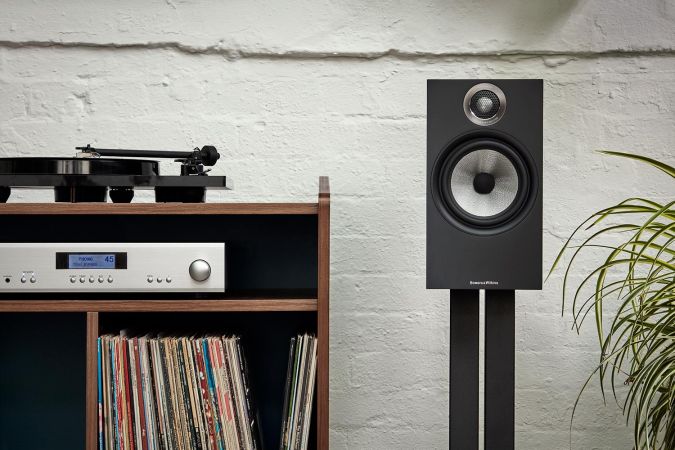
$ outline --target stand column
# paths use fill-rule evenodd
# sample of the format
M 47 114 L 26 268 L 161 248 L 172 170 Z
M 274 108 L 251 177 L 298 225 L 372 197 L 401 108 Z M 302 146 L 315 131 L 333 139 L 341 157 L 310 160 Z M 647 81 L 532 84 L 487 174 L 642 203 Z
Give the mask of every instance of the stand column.
M 450 449 L 455 450 L 473 450 L 478 448 L 479 424 L 478 410 L 479 406 L 479 290 L 450 290 L 450 301 Z
M 515 399 L 514 386 L 515 364 L 515 292 L 511 290 L 487 290 L 485 296 L 485 397 L 484 402 L 485 450 L 514 450 L 514 404 Z

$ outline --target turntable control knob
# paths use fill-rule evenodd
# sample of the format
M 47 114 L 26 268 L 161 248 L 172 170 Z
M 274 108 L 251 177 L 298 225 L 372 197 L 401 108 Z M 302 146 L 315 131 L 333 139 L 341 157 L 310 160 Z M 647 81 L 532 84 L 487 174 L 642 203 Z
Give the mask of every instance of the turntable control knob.
M 192 262 L 189 268 L 189 273 L 192 279 L 196 281 L 201 282 L 206 280 L 210 277 L 211 271 L 210 265 L 205 261 L 200 259 Z

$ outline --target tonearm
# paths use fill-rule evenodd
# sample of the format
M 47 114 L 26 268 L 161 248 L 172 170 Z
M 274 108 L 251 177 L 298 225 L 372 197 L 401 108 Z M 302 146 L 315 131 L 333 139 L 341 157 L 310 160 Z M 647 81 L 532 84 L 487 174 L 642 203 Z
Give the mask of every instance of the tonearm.
M 214 146 L 204 146 L 200 149 L 196 148 L 192 151 L 143 150 L 127 149 L 115 149 L 95 148 L 88 144 L 87 146 L 75 148 L 80 151 L 76 157 L 87 158 L 105 156 L 130 157 L 143 158 L 174 158 L 176 162 L 181 162 L 181 175 L 206 175 L 209 170 L 204 170 L 204 166 L 214 166 L 220 157 L 220 155 Z

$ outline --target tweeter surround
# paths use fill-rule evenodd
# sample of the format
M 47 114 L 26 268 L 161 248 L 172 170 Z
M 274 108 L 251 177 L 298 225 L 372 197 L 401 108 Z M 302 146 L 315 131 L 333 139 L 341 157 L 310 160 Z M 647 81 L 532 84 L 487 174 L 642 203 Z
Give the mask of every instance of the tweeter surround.
M 533 205 L 537 190 L 536 172 L 531 156 L 513 137 L 493 130 L 465 134 L 449 143 L 436 160 L 432 170 L 431 183 L 432 196 L 435 204 L 442 216 L 453 225 L 466 232 L 474 234 L 497 234 L 512 228 L 529 212 Z
M 507 104 L 505 95 L 501 89 L 493 84 L 489 83 L 479 83 L 469 89 L 465 95 L 463 105 L 465 114 L 470 121 L 478 125 L 487 126 L 495 124 L 504 116 Z

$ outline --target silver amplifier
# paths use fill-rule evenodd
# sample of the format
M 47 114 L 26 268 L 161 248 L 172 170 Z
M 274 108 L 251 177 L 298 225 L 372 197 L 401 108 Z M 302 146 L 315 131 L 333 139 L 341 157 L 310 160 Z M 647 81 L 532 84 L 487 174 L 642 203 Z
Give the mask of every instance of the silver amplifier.
M 97 292 L 225 292 L 225 243 L 0 243 L 0 293 L 32 292 L 37 293 Z

